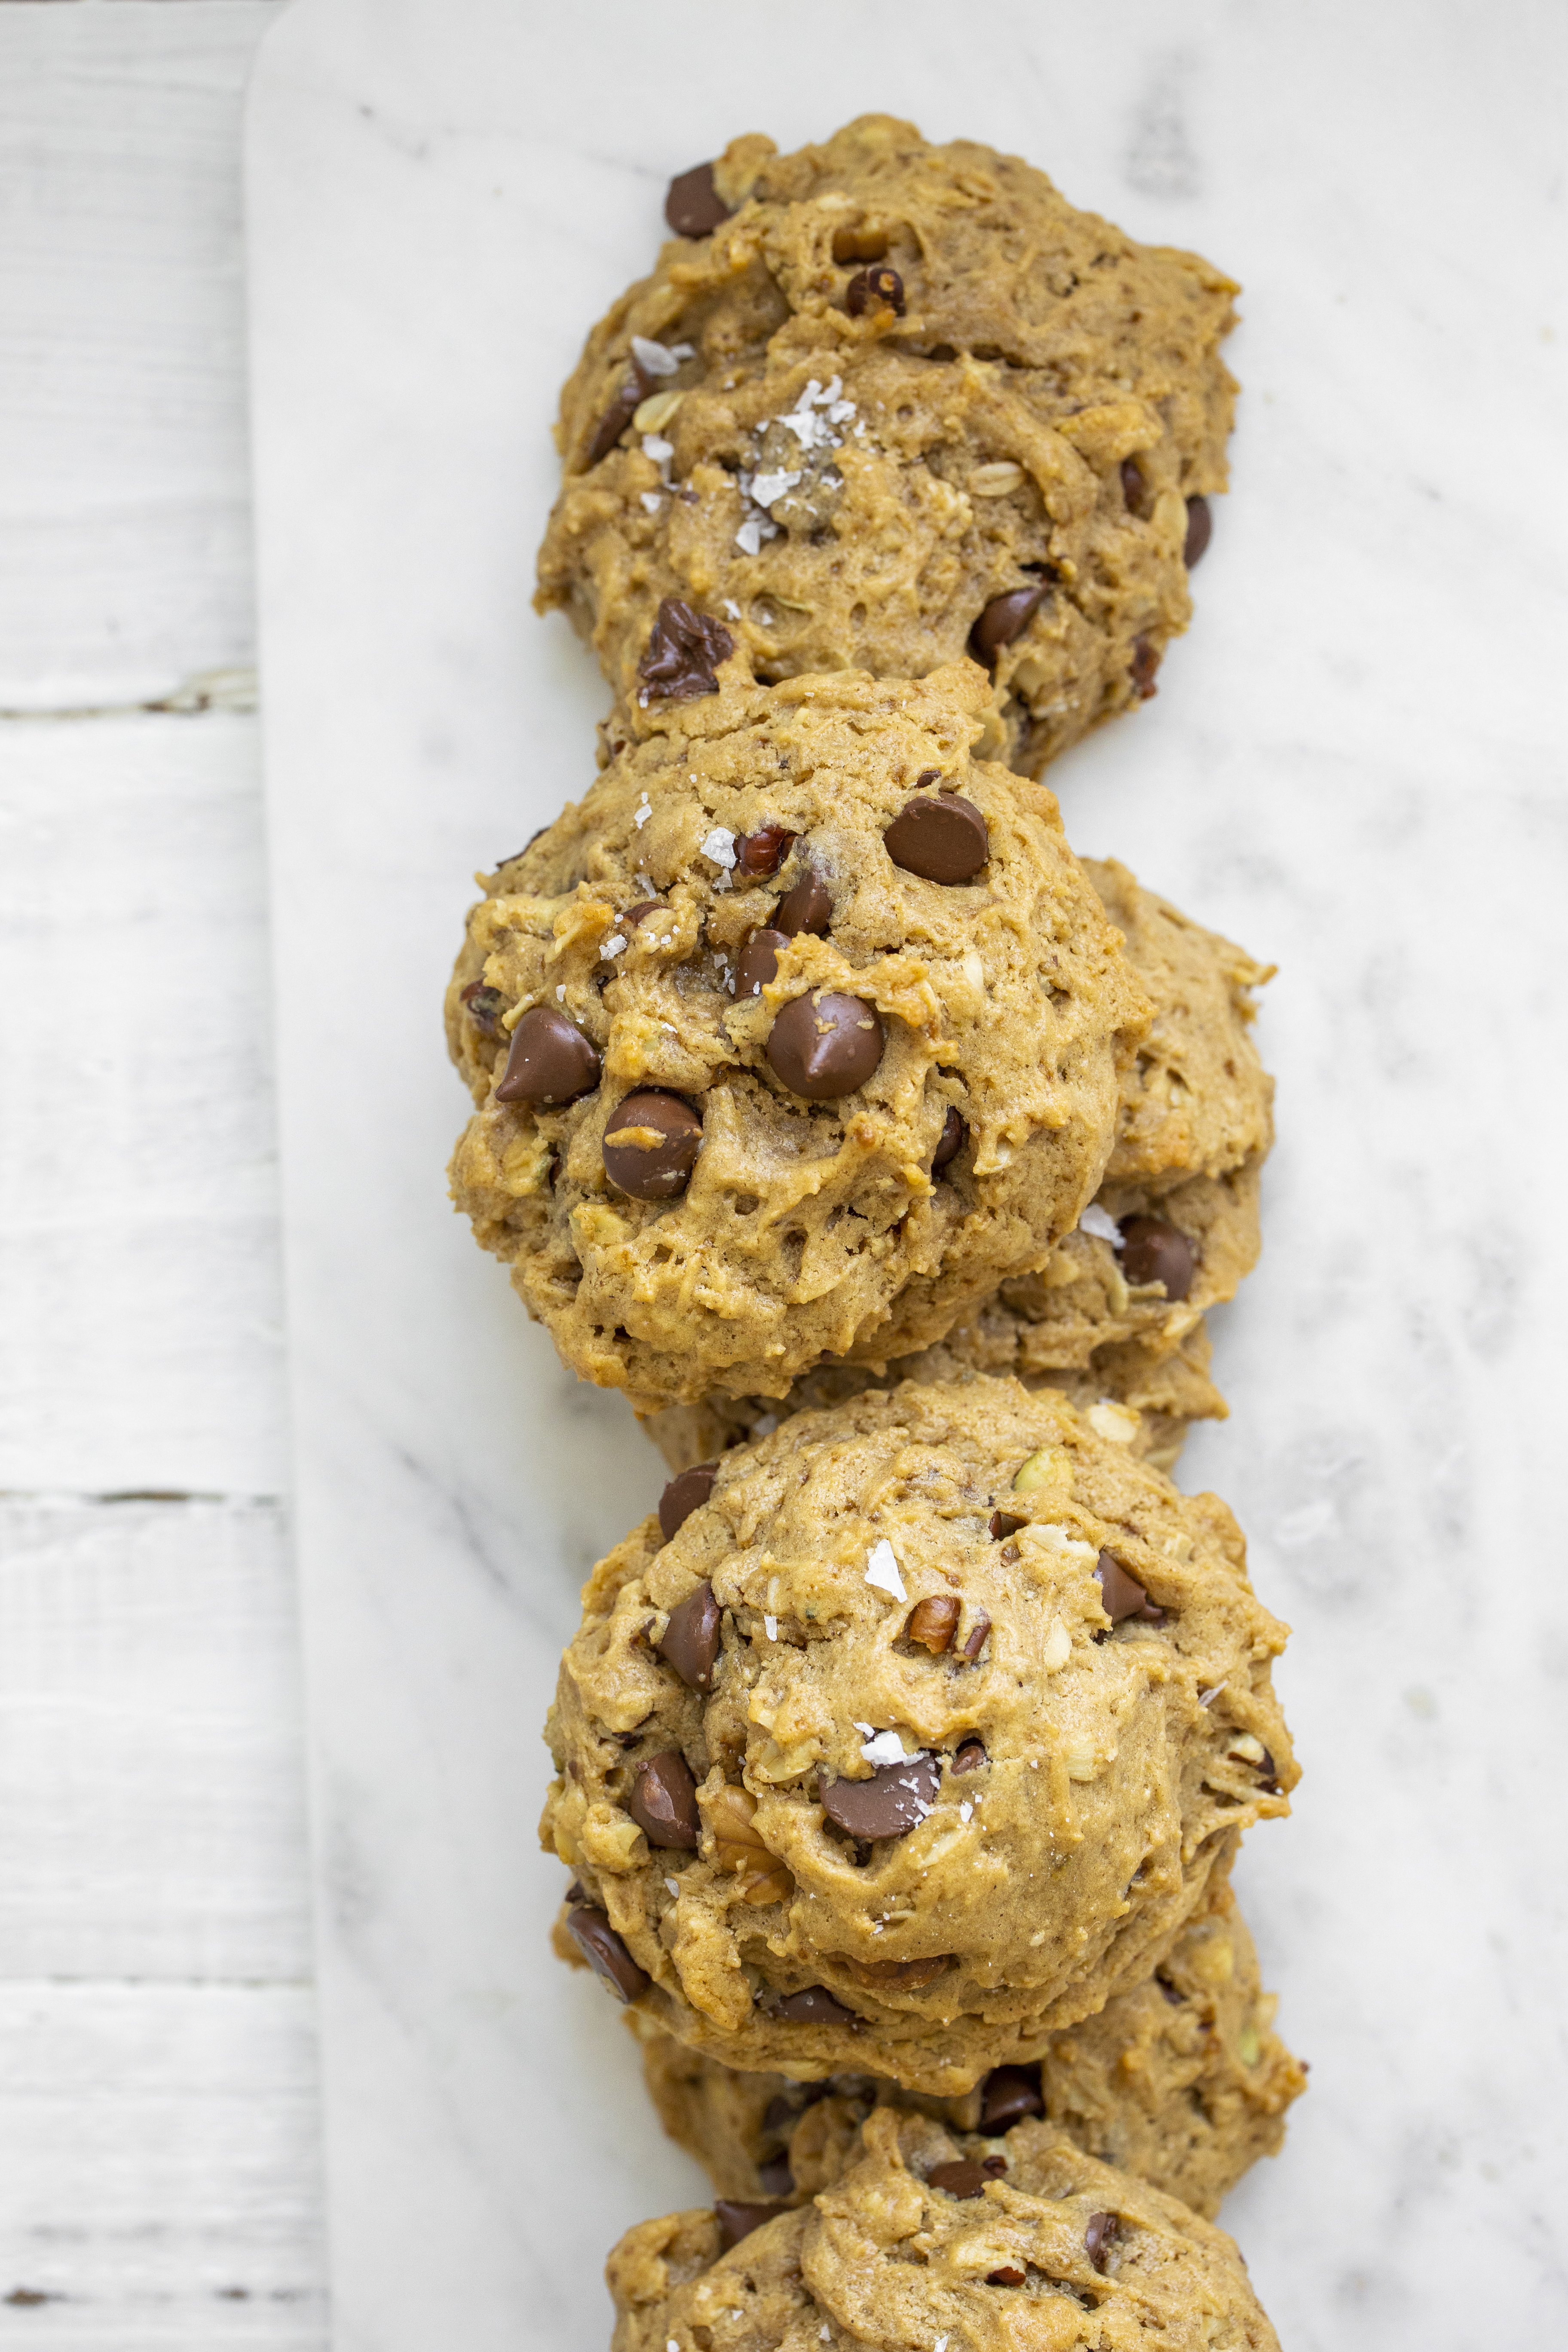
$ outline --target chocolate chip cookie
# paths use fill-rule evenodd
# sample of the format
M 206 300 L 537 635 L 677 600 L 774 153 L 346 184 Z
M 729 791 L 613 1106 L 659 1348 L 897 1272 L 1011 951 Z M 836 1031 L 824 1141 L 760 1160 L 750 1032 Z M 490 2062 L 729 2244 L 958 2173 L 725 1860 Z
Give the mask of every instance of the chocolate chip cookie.
M 918 677 L 970 651 L 990 677 L 988 750 L 1030 775 L 1096 724 L 1152 694 L 1163 649 L 1190 618 L 1188 572 L 1208 541 L 1209 495 L 1223 488 L 1235 385 L 1218 353 L 1233 319 L 1234 283 L 1196 256 L 1143 245 L 1067 203 L 1041 171 L 969 141 L 936 146 L 894 118 L 868 115 L 820 145 L 782 157 L 765 137 L 737 139 L 711 168 L 707 210 L 680 213 L 681 233 L 594 330 L 563 398 L 558 436 L 566 477 L 540 554 L 539 607 L 562 607 L 593 645 L 630 720 L 659 695 L 659 614 L 669 601 L 712 619 L 759 679 L 857 667 L 885 677 Z
M 710 1457 L 805 1404 L 826 1404 L 871 1386 L 1005 1371 L 1059 1389 L 1094 1415 L 1099 1427 L 1169 1472 L 1192 1419 L 1224 1416 L 1225 1403 L 1210 1380 L 1204 1309 L 1231 1297 L 1258 1255 L 1258 1174 L 1272 1139 L 1271 1087 L 1253 1038 L 1254 992 L 1272 971 L 1146 889 L 1119 863 L 1086 861 L 1083 868 L 1124 938 L 1128 955 L 1155 1009 L 1152 1025 L 1124 1078 L 1116 1138 L 1104 1184 L 1087 1214 L 1042 1271 L 1016 1279 L 963 1318 L 936 1347 L 889 1362 L 881 1371 L 838 1361 L 801 1376 L 783 1401 L 716 1397 L 655 1414 L 646 1425 L 674 1469 Z
M 1275 2000 L 1262 1993 L 1253 1943 L 1226 1881 L 1215 1879 L 1205 1909 L 1183 1930 L 1156 1975 L 1110 2001 L 1095 2016 L 1055 2037 L 1039 2066 L 999 2065 L 961 2099 L 933 2100 L 864 2073 L 799 2084 L 782 2074 L 738 2073 L 680 2043 L 637 2007 L 626 2012 L 642 2048 L 645 2080 L 667 2131 L 702 2164 L 723 2199 L 803 2201 L 837 2178 L 855 2158 L 861 2125 L 872 2106 L 919 2107 L 953 2131 L 1000 2133 L 1026 2116 L 1044 2115 L 1095 2157 L 1132 2173 L 1212 2220 L 1228 2190 L 1254 2161 L 1282 2145 L 1285 2110 L 1305 2087 L 1305 2072 L 1272 2028 Z
M 726 670 L 714 691 L 666 706 L 656 731 L 618 750 L 584 799 L 486 880 L 447 997 L 449 1039 L 479 1108 L 452 1161 L 453 1194 L 574 1371 L 651 1408 L 718 1391 L 776 1397 L 823 1356 L 868 1349 L 893 1357 L 932 1343 L 1008 1276 L 1046 1262 L 1099 1187 L 1149 1005 L 1044 789 L 973 756 L 986 685 L 967 661 L 898 685 L 850 672 L 763 688 Z
M 1158 2189 L 1090 2157 L 1054 2126 L 1032 2117 L 1000 2134 L 952 2132 L 929 2116 L 879 2107 L 865 2121 L 857 2161 L 807 2206 L 780 2209 L 732 2200 L 638 2225 L 621 2238 L 605 2269 L 616 2312 L 613 2352 L 794 2352 L 825 2343 L 841 2352 L 913 2347 L 960 2352 L 1279 2352 L 1278 2338 L 1253 2294 L 1240 2253 L 1227 2235 Z
M 999 2063 L 1038 2061 L 1058 2033 L 1147 1977 L 1163 1959 L 1249 1822 L 1283 1812 L 1295 1773 L 1269 1675 L 1285 1632 L 1253 1598 L 1236 1523 L 1214 1496 L 1186 1497 L 1049 1391 L 982 1378 L 868 1394 L 792 1421 L 670 1487 L 660 1508 L 599 1566 L 585 1591 L 584 1626 L 566 1654 L 548 1735 L 557 1769 L 541 1834 L 576 1874 L 565 1930 L 613 1988 L 683 2042 L 726 2064 L 805 2077 L 868 2070 L 922 2091 L 958 2095 Z

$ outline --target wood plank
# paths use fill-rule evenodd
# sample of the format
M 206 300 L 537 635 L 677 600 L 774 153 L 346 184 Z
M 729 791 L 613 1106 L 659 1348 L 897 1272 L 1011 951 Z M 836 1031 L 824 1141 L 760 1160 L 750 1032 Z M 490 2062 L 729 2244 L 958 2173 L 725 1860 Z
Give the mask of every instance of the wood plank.
M 301 1987 L 143 1986 L 0 1984 L 0 2082 L 5 2087 L 5 2128 L 0 2132 L 0 2343 L 46 2347 L 52 2352 L 318 2352 L 325 2345 L 312 1996 Z
M 310 1970 L 297 1625 L 289 1547 L 279 1507 L 267 1503 L 42 1503 L 8 1498 L 0 1510 L 0 1978 L 303 1980 Z
M 6 1300 L 7 1345 L 0 1360 L 0 1488 L 100 1492 L 150 1487 L 246 1494 L 280 1492 L 285 1468 L 267 918 L 255 720 L 214 715 L 0 726 L 0 1293 Z
M 277 0 L 206 0 L 198 7 L 129 0 L 112 8 L 0 6 L 0 407 L 7 449 L 0 486 L 0 709 L 131 704 L 163 696 L 191 674 L 249 663 L 253 637 L 242 310 L 239 142 L 241 93 L 255 43 L 278 12 Z

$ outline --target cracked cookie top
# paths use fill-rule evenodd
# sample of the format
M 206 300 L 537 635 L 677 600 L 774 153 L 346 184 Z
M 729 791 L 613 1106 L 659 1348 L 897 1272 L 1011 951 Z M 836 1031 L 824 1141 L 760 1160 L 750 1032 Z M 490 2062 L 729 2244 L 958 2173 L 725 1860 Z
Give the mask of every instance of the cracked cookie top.
M 593 643 L 633 729 L 658 687 L 657 615 L 670 597 L 711 618 L 760 679 L 850 666 L 915 677 L 970 650 L 991 674 L 986 748 L 1029 774 L 1101 719 L 1151 694 L 1163 648 L 1189 619 L 1188 570 L 1207 541 L 1207 495 L 1222 488 L 1235 386 L 1219 356 L 1236 287 L 1196 256 L 1139 245 L 1110 225 L 1069 205 L 1040 171 L 971 142 L 931 145 L 909 123 L 868 115 L 819 145 L 781 157 L 764 137 L 737 139 L 715 165 L 715 226 L 675 240 L 595 328 L 563 394 L 558 436 L 566 476 L 540 557 L 540 608 L 563 607 Z

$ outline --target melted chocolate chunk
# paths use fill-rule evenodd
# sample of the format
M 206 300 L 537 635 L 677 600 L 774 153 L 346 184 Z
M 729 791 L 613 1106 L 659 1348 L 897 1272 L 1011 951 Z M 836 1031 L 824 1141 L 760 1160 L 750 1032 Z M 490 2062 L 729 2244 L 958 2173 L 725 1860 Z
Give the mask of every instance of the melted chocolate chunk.
M 602 1146 L 603 1164 L 612 1183 L 632 1197 L 649 1202 L 672 1198 L 685 1190 L 702 1144 L 702 1120 L 679 1097 L 661 1091 L 643 1090 L 626 1097 L 612 1115 Z
M 1152 698 L 1157 690 L 1155 680 L 1161 658 L 1161 653 L 1147 637 L 1141 636 L 1135 641 L 1130 671 L 1131 680 L 1137 694 L 1141 699 Z
M 955 1107 L 950 1106 L 946 1112 L 942 1129 L 932 1158 L 931 1169 L 933 1175 L 945 1168 L 957 1155 L 967 1139 L 967 1126 Z
M 1007 2287 L 1015 2287 L 1025 2284 L 1026 2273 L 1014 2265 L 1004 2265 L 985 2275 L 987 2284 Z
M 976 658 L 989 667 L 999 651 L 1021 635 L 1048 592 L 1048 583 L 1039 582 L 1008 592 L 988 602 L 973 627 L 970 643 Z
M 590 1966 L 624 2004 L 633 2002 L 647 1990 L 651 1980 L 636 1961 L 602 1909 L 585 1906 L 574 1909 L 564 1925 Z
M 1198 563 L 1209 545 L 1212 534 L 1212 512 L 1206 496 L 1195 495 L 1187 499 L 1187 524 L 1184 550 L 1184 562 L 1189 572 Z
M 705 1692 L 710 1688 L 715 1663 L 720 1653 L 721 1612 L 710 1583 L 705 1580 L 670 1612 L 666 1631 L 657 1647 L 689 1687 Z
M 928 2185 L 957 2198 L 964 2200 L 980 2197 L 989 2175 L 981 2162 L 972 2158 L 958 2158 L 932 2167 L 927 2176 Z
M 736 872 L 749 878 L 767 878 L 775 873 L 797 836 L 794 832 L 770 821 L 753 832 L 737 836 L 735 843 Z
M 854 2023 L 857 2014 L 842 2003 L 825 1987 L 817 1984 L 780 1998 L 774 2005 L 773 2014 L 784 2021 L 823 2024 Z
M 695 240 L 708 236 L 731 215 L 715 186 L 713 166 L 711 161 L 701 163 L 671 178 L 665 201 L 665 219 L 673 235 Z
M 1045 2114 L 1038 2067 L 1007 2064 L 996 2068 L 985 2078 L 982 2090 L 980 2128 L 986 2133 L 1002 2133 L 1024 2118 Z
M 782 898 L 773 910 L 773 926 L 790 938 L 805 933 L 818 936 L 826 935 L 832 919 L 832 900 L 826 885 L 815 868 L 808 866 L 799 881 Z
M 788 935 L 777 929 L 763 926 L 750 934 L 737 960 L 735 994 L 741 1001 L 754 996 L 776 976 L 779 952 L 790 944 Z
M 675 1475 L 663 1489 L 658 1508 L 661 1532 L 666 1542 L 670 1541 L 688 1517 L 710 1497 L 716 1475 L 717 1462 L 709 1462 L 693 1465 Z
M 645 704 L 652 698 L 673 701 L 695 698 L 719 690 L 715 667 L 733 652 L 733 638 L 719 622 L 675 596 L 663 597 L 637 673 L 643 683 L 639 699 Z
M 989 1532 L 994 1541 L 1004 1541 L 1014 1535 L 1027 1523 L 1026 1519 L 999 1509 L 993 1513 L 989 1525 Z
M 954 793 L 943 792 L 936 795 L 910 800 L 884 831 L 883 840 L 892 862 L 902 869 L 946 887 L 969 882 L 985 866 L 990 853 L 985 818 L 973 803 Z
M 1142 470 L 1134 459 L 1129 458 L 1121 462 L 1120 474 L 1124 503 L 1130 514 L 1142 518 L 1146 514 L 1146 487 Z
M 1096 2271 L 1102 2273 L 1106 2271 L 1110 2251 L 1120 2233 L 1119 2217 L 1110 2212 L 1101 2211 L 1091 2214 L 1086 2226 L 1085 2243 L 1090 2263 Z
M 721 2251 L 728 2251 L 754 2231 L 790 2208 L 783 2202 L 763 2202 L 715 2199 L 713 2209 L 719 2226 Z
M 521 1015 L 513 1031 L 505 1073 L 496 1090 L 496 1100 L 549 1106 L 567 1104 L 595 1089 L 600 1080 L 600 1055 L 584 1032 L 563 1013 L 538 1004 Z
M 833 1100 L 859 1089 L 876 1073 L 885 1046 L 885 1031 L 875 1006 L 858 998 L 831 991 L 795 998 L 784 1007 L 773 1024 L 766 1047 L 767 1058 L 777 1077 L 792 1091 L 809 1100 Z
M 898 271 L 884 263 L 866 268 L 854 275 L 846 288 L 846 307 L 850 316 L 858 317 L 877 307 L 889 308 L 898 317 L 905 315 L 906 304 L 903 282 Z
M 866 1843 L 903 1835 L 915 1827 L 932 1805 L 940 1780 L 940 1765 L 935 1758 L 923 1754 L 908 1761 L 879 1768 L 866 1780 L 838 1780 L 823 1785 L 819 1795 L 826 1818 L 851 1837 Z
M 1135 1213 L 1121 1220 L 1121 1267 L 1125 1279 L 1135 1286 L 1163 1283 L 1167 1299 L 1173 1303 L 1186 1300 L 1199 1260 L 1195 1245 L 1184 1233 L 1165 1219 Z
M 477 981 L 468 984 L 461 992 L 461 999 L 476 1026 L 487 1036 L 494 1037 L 500 1034 L 500 1017 L 506 1005 L 505 995 L 499 990 Z
M 630 927 L 637 927 L 649 915 L 657 912 L 668 914 L 671 911 L 667 902 L 658 898 L 651 898 L 637 903 L 627 909 L 621 919 Z
M 971 1630 L 960 1648 L 959 1654 L 972 1663 L 978 1658 L 991 1630 L 991 1622 L 987 1613 L 982 1610 L 976 1610 Z
M 618 443 L 644 398 L 647 396 L 652 382 L 638 364 L 634 362 L 624 378 L 599 422 L 585 456 L 584 470 L 591 469 L 603 460 Z
M 626 1809 L 654 1846 L 694 1852 L 699 1847 L 700 1832 L 695 1781 L 683 1756 L 673 1749 L 649 1759 L 639 1767 Z

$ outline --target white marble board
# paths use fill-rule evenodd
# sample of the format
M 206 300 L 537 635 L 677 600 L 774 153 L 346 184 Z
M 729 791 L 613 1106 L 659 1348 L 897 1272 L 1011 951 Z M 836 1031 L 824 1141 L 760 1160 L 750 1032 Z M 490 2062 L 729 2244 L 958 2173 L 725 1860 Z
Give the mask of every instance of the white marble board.
M 1567 576 L 1555 420 L 1562 348 L 1556 128 L 1565 19 L 1533 5 L 1039 5 L 602 6 L 568 16 L 511 0 L 300 0 L 268 38 L 252 96 L 249 172 L 263 688 L 272 839 L 291 1358 L 310 1691 L 335 2306 L 344 2352 L 604 2344 L 603 2252 L 625 2223 L 700 2194 L 640 2103 L 630 2047 L 603 1994 L 546 1953 L 562 1874 L 532 1847 L 546 1766 L 537 1735 L 582 1572 L 657 1493 L 661 1473 L 618 1399 L 575 1389 L 444 1202 L 443 1165 L 465 1104 L 442 1055 L 438 1003 L 475 868 L 510 850 L 588 782 L 600 686 L 563 624 L 529 612 L 532 551 L 553 489 L 553 395 L 588 324 L 655 251 L 665 179 L 743 127 L 794 143 L 877 106 L 1024 152 L 1142 236 L 1199 247 L 1245 281 L 1235 483 L 1155 703 L 1072 753 L 1056 774 L 1070 832 L 1279 964 L 1261 1033 L 1281 1083 L 1263 1265 L 1219 1331 L 1231 1421 L 1194 1439 L 1183 1477 L 1223 1490 L 1249 1528 L 1261 1592 L 1298 1630 L 1280 1677 L 1307 1770 L 1293 1822 L 1254 1834 L 1239 1874 L 1288 2035 L 1314 2066 L 1285 2155 L 1247 2179 L 1227 2213 L 1293 2352 L 1435 2352 L 1565 2338 L 1562 1867 L 1553 1736 L 1568 1644 L 1551 1517 L 1532 1488 L 1558 1435 L 1550 1397 L 1565 1284 L 1542 1171 L 1561 1164 L 1565 1121 L 1550 1020 L 1563 816 L 1558 680 Z

